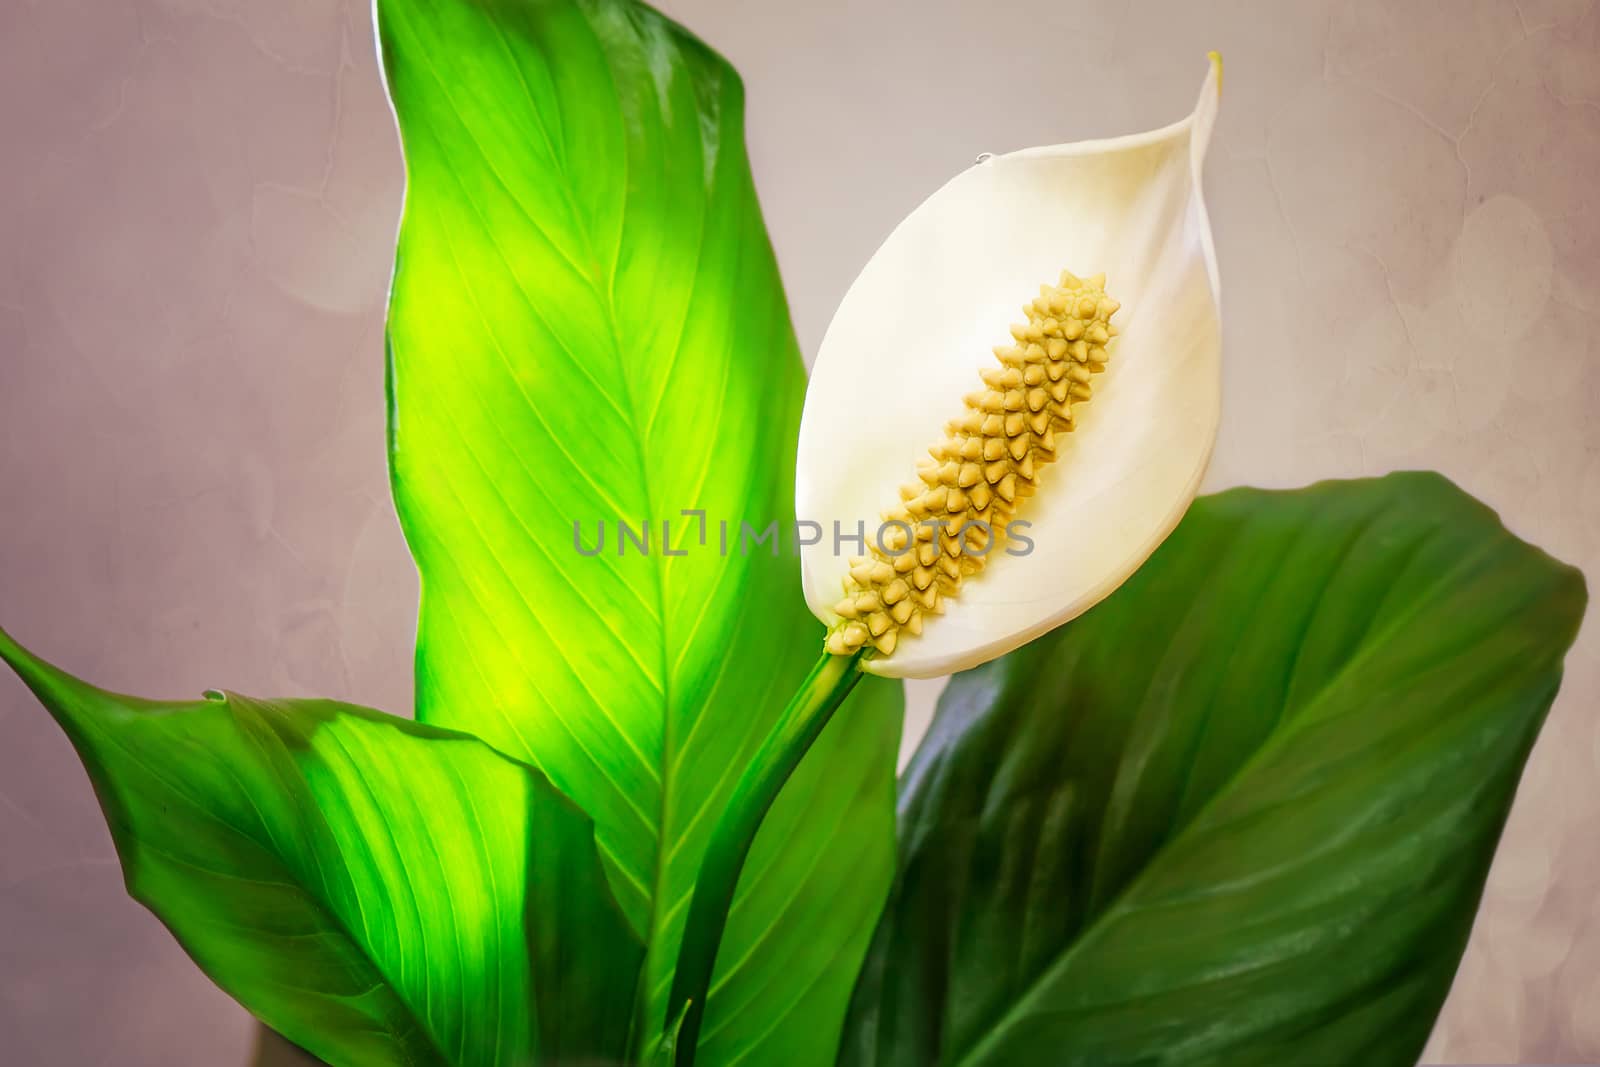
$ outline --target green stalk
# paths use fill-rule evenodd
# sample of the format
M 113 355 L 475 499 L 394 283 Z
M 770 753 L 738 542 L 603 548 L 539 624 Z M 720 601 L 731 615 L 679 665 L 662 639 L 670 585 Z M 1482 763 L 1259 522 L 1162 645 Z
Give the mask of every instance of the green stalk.
M 692 1067 L 715 961 L 740 874 L 759 827 L 777 795 L 861 676 L 860 665 L 866 650 L 847 657 L 824 653 L 791 699 L 776 729 L 762 745 L 738 782 L 713 831 L 696 880 L 667 1007 L 666 1026 L 682 1019 L 672 1040 L 675 1067 Z

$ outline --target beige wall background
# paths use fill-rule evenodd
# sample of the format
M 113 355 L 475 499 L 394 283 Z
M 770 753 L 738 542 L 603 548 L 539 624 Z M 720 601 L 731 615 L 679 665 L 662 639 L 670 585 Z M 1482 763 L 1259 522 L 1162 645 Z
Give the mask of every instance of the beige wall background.
M 979 152 L 1150 128 L 1187 111 L 1211 47 L 1228 57 L 1227 86 L 1207 180 L 1226 294 L 1226 421 L 1210 483 L 1282 485 L 1407 467 L 1437 467 L 1500 509 L 1517 532 L 1600 576 L 1600 6 L 1571 1 L 1086 3 L 1076 0 L 772 4 L 675 0 L 667 8 L 732 58 L 746 76 L 754 165 L 806 352 L 814 351 L 837 300 L 880 239 L 906 211 Z M 403 175 L 359 0 L 5 0 L 0 16 L 0 614 L 22 640 L 103 685 L 144 694 L 192 694 L 213 685 L 271 694 L 317 694 L 406 709 L 416 582 L 388 503 L 383 448 L 381 312 Z M 0 1059 L 20 1065 L 242 1065 L 254 1040 L 250 1019 L 196 971 L 152 917 L 127 900 L 93 794 L 67 743 L 9 675 L 0 687 Z M 1600 1061 L 1600 858 L 1596 850 L 1600 620 L 1590 619 L 1524 783 L 1467 956 L 1427 1057 L 1441 1063 Z M 925 724 L 937 684 L 913 689 L 912 735 Z

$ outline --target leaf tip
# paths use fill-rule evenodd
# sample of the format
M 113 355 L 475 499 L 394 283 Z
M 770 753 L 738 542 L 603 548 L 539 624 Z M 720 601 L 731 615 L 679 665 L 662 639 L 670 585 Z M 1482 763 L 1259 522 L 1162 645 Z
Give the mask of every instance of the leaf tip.
M 0 657 L 25 684 L 42 698 L 41 687 L 49 687 L 60 678 L 60 672 L 35 656 L 13 638 L 4 628 L 0 626 Z
M 93 717 L 94 712 L 105 707 L 110 695 L 34 654 L 4 630 L 0 628 L 0 657 L 33 693 L 39 701 L 76 743 L 83 739 L 82 725 Z

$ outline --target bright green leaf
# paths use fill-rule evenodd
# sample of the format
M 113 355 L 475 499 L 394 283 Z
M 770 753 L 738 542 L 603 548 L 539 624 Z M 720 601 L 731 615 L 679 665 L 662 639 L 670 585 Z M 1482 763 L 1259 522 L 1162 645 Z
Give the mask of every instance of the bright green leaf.
M 1281 492 L 1237 490 L 1197 502 L 1176 533 L 1122 589 L 1074 624 L 952 682 L 902 788 L 902 868 L 852 1007 L 841 1062 L 856 1067 L 1151 1065 L 1414 1064 L 1460 959 L 1521 768 L 1555 691 L 1586 602 L 1582 576 L 1510 535 L 1491 512 L 1437 476 L 1409 474 Z
M 336 1067 L 416 1065 L 487 1067 L 616 1059 L 624 1053 L 641 948 L 609 895 L 588 820 L 534 771 L 469 738 L 361 708 L 321 700 L 263 701 L 229 694 L 187 703 L 152 702 L 95 690 L 33 657 L 0 631 L 0 657 L 10 663 L 67 732 L 92 779 L 121 858 L 129 893 L 159 916 L 205 972 L 267 1024 Z
M 804 378 L 772 251 L 762 223 L 744 148 L 741 83 L 721 58 L 651 9 L 616 0 L 378 0 L 378 19 L 389 89 L 399 120 L 409 179 L 389 318 L 392 468 L 396 500 L 423 581 L 417 664 L 418 719 L 469 731 L 538 768 L 591 815 L 618 900 L 649 946 L 644 1034 L 658 1032 L 693 880 L 709 832 L 741 769 L 820 649 L 821 632 L 804 608 L 787 526 L 793 519 L 793 451 Z M 780 800 L 754 849 L 720 956 L 699 1062 L 819 1063 L 830 1059 L 851 984 L 892 874 L 892 768 L 899 723 L 899 687 L 874 683 L 844 709 Z M 649 527 L 649 553 L 619 549 L 618 522 Z M 775 523 L 783 546 L 741 540 L 743 523 L 758 535 Z

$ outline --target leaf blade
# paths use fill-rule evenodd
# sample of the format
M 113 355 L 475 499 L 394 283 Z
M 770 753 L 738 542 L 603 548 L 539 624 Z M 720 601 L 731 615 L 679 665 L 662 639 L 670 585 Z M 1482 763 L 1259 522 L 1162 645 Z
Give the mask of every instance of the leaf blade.
M 1581 576 L 1507 534 L 1493 514 L 1435 475 L 1398 475 L 1372 482 L 1327 483 L 1287 494 L 1239 490 L 1202 501 L 1150 564 L 1104 605 L 1063 630 L 955 681 L 903 787 L 904 869 L 856 993 L 841 1063 L 1016 1063 L 1047 1048 L 1057 1063 L 1415 1062 L 1454 973 L 1523 761 L 1552 698 L 1586 601 Z M 937 932 L 919 947 L 913 928 Z
M 330 700 L 264 701 L 231 694 L 182 703 L 146 701 L 94 689 L 34 657 L 0 631 L 0 651 L 67 732 L 92 778 L 122 862 L 129 893 L 157 915 L 207 974 L 271 1027 L 331 1064 L 508 1065 L 622 1054 L 641 948 L 608 895 L 588 821 L 537 774 L 472 739 Z M 584 929 L 586 953 L 569 944 L 574 926 Z M 492 809 L 477 799 L 489 794 L 503 802 Z

